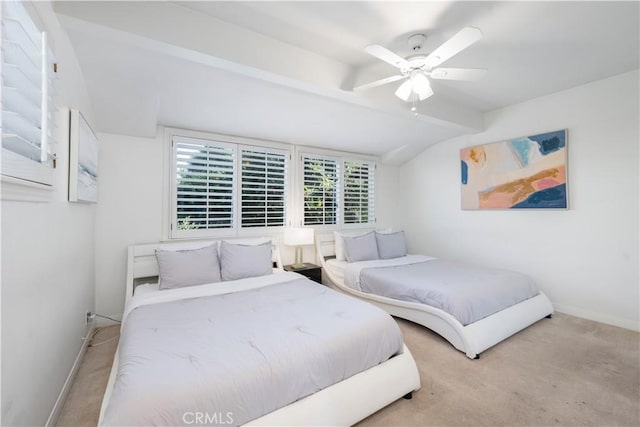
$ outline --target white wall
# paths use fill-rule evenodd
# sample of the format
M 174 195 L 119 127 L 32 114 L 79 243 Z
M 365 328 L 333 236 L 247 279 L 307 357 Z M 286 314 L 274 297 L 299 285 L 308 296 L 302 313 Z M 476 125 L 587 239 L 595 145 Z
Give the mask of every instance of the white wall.
M 550 298 L 558 310 L 590 319 L 638 330 L 639 326 L 639 208 L 639 164 L 639 72 L 635 71 L 488 113 L 485 118 L 486 131 L 475 135 L 452 139 L 433 146 L 400 169 L 403 199 L 403 226 L 408 232 L 408 243 L 412 251 L 479 264 L 516 270 L 529 274 Z M 460 165 L 459 150 L 463 147 L 566 128 L 568 132 L 568 174 L 569 210 L 462 211 L 460 207 Z
M 1 240 L 2 244 L 2 327 L 2 425 L 43 425 L 47 420 L 82 345 L 81 337 L 86 334 L 85 312 L 94 309 L 94 234 L 95 206 L 67 203 L 67 194 L 68 148 L 65 140 L 60 140 L 56 151 L 60 159 L 55 174 L 57 188 L 51 202 L 39 203 L 2 200 L 1 204 L 2 216 Z M 80 108 L 90 122 L 92 116 L 81 72 L 70 44 L 52 11 L 49 3 L 36 3 L 35 7 L 54 44 L 59 66 L 59 79 L 56 84 L 57 95 L 56 106 Z M 66 130 L 64 120 L 57 123 L 61 131 Z
M 162 240 L 163 185 L 164 174 L 163 141 L 163 130 L 159 127 L 156 138 L 143 138 L 100 133 L 100 177 L 99 188 L 100 198 L 96 218 L 96 308 L 98 313 L 114 316 L 122 315 L 125 289 L 127 247 L 132 244 L 151 243 Z M 376 191 L 378 224 L 385 227 L 392 226 L 397 206 L 396 186 L 398 167 L 378 165 Z M 293 248 L 281 247 L 284 264 L 293 262 Z M 312 246 L 304 247 L 304 262 L 315 262 L 315 252 Z
M 121 316 L 124 307 L 127 247 L 132 244 L 153 243 L 161 240 L 163 199 L 163 161 L 162 132 L 158 132 L 158 138 L 141 138 L 109 134 L 99 134 L 100 144 L 99 168 L 100 172 L 99 190 L 100 198 L 96 218 L 96 312 L 111 316 Z
M 400 166 L 378 164 L 376 176 L 376 224 L 377 228 L 399 228 L 402 211 L 400 207 L 400 203 L 402 199 L 402 195 L 399 190 L 398 180 L 399 178 Z

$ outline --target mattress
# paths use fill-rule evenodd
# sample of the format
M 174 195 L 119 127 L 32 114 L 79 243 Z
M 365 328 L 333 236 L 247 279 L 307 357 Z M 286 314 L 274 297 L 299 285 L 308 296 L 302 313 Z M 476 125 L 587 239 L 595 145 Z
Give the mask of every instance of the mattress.
M 340 294 L 294 273 L 280 273 L 261 277 L 192 287 L 159 291 L 152 285 L 140 285 L 125 311 L 118 354 L 119 360 L 116 381 L 104 414 L 102 425 L 183 425 L 200 413 L 211 424 L 243 424 L 285 406 L 387 360 L 403 350 L 402 336 L 397 325 L 388 314 L 371 305 Z
M 523 274 L 507 270 L 476 267 L 464 264 L 416 255 L 388 260 L 379 260 L 351 263 L 344 266 L 345 284 L 353 289 L 398 300 L 421 303 L 437 308 L 453 316 L 463 325 L 468 325 L 537 295 L 539 291 L 530 278 Z

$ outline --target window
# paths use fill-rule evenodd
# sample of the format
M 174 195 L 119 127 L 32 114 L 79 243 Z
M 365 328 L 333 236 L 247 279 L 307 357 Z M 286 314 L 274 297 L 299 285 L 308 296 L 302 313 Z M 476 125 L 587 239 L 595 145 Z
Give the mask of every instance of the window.
M 303 213 L 304 225 L 371 224 L 375 222 L 374 202 L 375 198 L 375 164 L 371 162 L 352 160 L 310 155 L 304 155 L 302 159 L 303 171 L 303 192 L 304 206 Z
M 304 156 L 303 161 L 304 210 L 304 225 L 322 225 L 337 224 L 338 218 L 338 161 L 319 157 L 310 157 Z
M 54 77 L 54 58 L 48 47 L 46 33 L 39 31 L 22 3 L 17 1 L 4 1 L 2 5 L 2 73 L 3 77 L 2 100 L 2 176 L 48 186 L 53 185 L 52 112 L 52 81 Z
M 241 201 L 241 227 L 263 227 L 284 226 L 286 222 L 287 168 L 288 153 L 269 151 L 257 148 L 242 148 L 242 169 L 241 178 L 242 182 Z
M 171 226 L 170 238 L 199 237 L 236 234 L 239 229 L 252 229 L 284 226 L 287 220 L 288 168 L 290 151 L 245 145 L 210 139 L 172 136 L 172 150 L 173 168 Z
M 343 174 L 344 180 L 344 224 L 363 224 L 375 222 L 374 207 L 375 194 L 374 179 L 375 165 L 367 162 L 345 161 Z
M 234 167 L 236 149 L 233 146 L 219 142 L 188 138 L 182 138 L 176 137 L 174 141 L 175 163 L 176 167 L 175 216 L 176 235 L 189 235 L 191 231 L 223 229 L 230 229 L 234 227 L 234 186 L 235 182 Z

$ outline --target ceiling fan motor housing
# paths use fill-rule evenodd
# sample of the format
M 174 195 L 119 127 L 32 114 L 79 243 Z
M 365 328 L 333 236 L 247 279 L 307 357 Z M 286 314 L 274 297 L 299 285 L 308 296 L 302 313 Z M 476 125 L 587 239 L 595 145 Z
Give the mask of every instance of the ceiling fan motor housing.
M 427 37 L 423 34 L 412 34 L 408 39 L 408 44 L 409 46 L 413 52 L 417 52 L 421 50 L 423 44 Z

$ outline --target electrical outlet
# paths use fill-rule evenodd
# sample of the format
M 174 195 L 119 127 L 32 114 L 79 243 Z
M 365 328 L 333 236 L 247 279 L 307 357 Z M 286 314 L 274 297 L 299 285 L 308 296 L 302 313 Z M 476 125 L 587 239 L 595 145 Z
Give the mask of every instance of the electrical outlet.
M 87 311 L 86 314 L 85 320 L 85 324 L 93 323 L 95 320 L 96 314 L 90 311 Z

